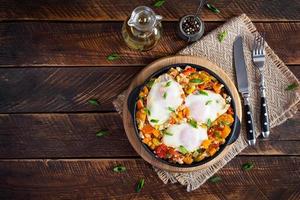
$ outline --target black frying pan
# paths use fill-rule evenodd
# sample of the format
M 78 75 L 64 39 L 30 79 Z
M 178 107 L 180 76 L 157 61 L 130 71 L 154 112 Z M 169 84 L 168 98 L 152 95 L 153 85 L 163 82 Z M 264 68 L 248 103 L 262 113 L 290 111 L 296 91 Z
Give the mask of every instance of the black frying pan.
M 177 64 L 173 64 L 169 66 L 162 68 L 151 75 L 142 85 L 138 86 L 131 91 L 128 97 L 127 103 L 130 114 L 131 114 L 135 130 L 136 137 L 138 137 L 143 147 L 154 157 L 161 162 L 165 163 L 172 166 L 179 167 L 193 167 L 201 165 L 210 161 L 216 157 L 224 150 L 226 146 L 231 144 L 235 142 L 239 136 L 240 130 L 240 120 L 237 115 L 235 99 L 231 99 L 231 106 L 234 111 L 234 122 L 231 128 L 231 132 L 228 136 L 224 144 L 220 145 L 219 149 L 214 155 L 204 159 L 199 162 L 196 162 L 189 165 L 187 164 L 171 163 L 166 160 L 157 157 L 149 147 L 141 141 L 139 135 L 139 131 L 137 127 L 136 118 L 135 113 L 136 115 L 136 104 L 140 90 L 148 83 L 150 79 L 159 77 L 161 75 L 168 72 L 169 69 L 173 67 L 178 67 L 183 68 L 188 65 L 195 68 L 200 71 L 201 70 L 207 72 L 216 78 L 219 82 L 223 84 L 227 94 L 232 97 L 231 91 L 229 90 L 227 86 L 220 77 L 210 70 L 206 68 L 202 67 L 198 65 L 186 63 L 181 63 Z

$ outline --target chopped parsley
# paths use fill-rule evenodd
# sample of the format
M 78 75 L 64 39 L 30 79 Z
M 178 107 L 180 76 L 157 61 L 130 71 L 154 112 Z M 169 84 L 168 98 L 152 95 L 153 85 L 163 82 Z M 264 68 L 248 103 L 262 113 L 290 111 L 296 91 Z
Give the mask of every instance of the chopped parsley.
M 196 79 L 191 79 L 190 82 L 193 83 L 199 83 L 199 84 L 203 82 L 203 80 L 202 79 L 194 78 Z
M 144 110 L 147 114 L 148 115 L 149 115 L 150 117 L 151 113 L 149 109 L 145 107 Z
M 166 131 L 163 131 L 163 133 L 164 135 L 173 136 L 173 134 Z
M 293 83 L 289 85 L 284 89 L 287 91 L 294 90 L 300 86 L 296 83 Z
M 189 153 L 188 152 L 188 151 L 184 146 L 180 145 L 178 149 L 180 153 L 185 154 Z
M 197 93 L 203 95 L 208 96 L 208 93 L 203 90 L 199 90 L 199 93 Z
M 243 170 L 247 171 L 251 170 L 254 166 L 254 164 L 249 162 L 248 162 L 244 164 L 243 163 L 242 168 Z
M 190 119 L 188 123 L 192 126 L 192 127 L 197 128 L 197 126 L 198 126 L 196 121 L 192 119 Z
M 154 123 L 158 123 L 160 121 L 156 119 L 151 119 L 150 122 Z
M 119 165 L 113 168 L 114 173 L 115 172 L 122 172 L 126 171 L 126 167 L 122 166 L 123 165 Z
M 169 87 L 171 85 L 171 81 L 168 81 L 165 85 L 165 87 Z
M 206 124 L 208 128 L 210 127 L 212 122 L 211 123 L 211 119 L 208 119 Z
M 165 100 L 167 96 L 167 92 L 164 92 L 163 97 Z
M 228 34 L 228 32 L 227 31 L 223 31 L 218 34 L 218 38 L 219 42 L 221 42 L 225 39 Z
M 168 110 L 172 112 L 175 112 L 175 109 L 171 108 L 173 107 L 168 107 Z
M 207 101 L 206 101 L 205 105 L 207 105 L 213 102 L 211 101 L 213 100 L 209 100 Z

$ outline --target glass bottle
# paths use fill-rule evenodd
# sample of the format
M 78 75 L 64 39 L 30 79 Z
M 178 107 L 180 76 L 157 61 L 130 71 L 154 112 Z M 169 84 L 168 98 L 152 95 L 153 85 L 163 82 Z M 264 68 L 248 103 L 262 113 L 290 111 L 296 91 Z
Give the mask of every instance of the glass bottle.
M 160 15 L 156 15 L 152 9 L 148 7 L 144 6 L 140 6 L 135 8 L 132 13 L 130 17 L 124 23 L 122 29 L 122 35 L 127 45 L 131 48 L 136 50 L 145 51 L 149 50 L 155 46 L 158 42 L 161 37 L 162 31 L 162 27 L 161 22 L 162 18 Z

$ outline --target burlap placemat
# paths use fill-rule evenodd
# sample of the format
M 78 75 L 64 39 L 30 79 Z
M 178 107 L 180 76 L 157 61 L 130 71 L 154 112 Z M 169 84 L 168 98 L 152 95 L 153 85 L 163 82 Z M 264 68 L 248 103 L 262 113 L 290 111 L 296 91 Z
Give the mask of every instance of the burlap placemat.
M 215 63 L 225 71 L 232 80 L 236 83 L 235 73 L 233 63 L 233 43 L 237 35 L 242 35 L 244 39 L 244 51 L 250 85 L 251 97 L 250 99 L 253 111 L 253 115 L 256 127 L 257 137 L 260 132 L 260 107 L 259 84 L 259 74 L 252 62 L 251 51 L 254 36 L 257 31 L 254 25 L 246 15 L 242 14 L 241 16 L 232 19 L 223 25 L 214 30 L 200 40 L 182 50 L 178 54 L 186 55 L 202 56 Z M 297 79 L 282 61 L 278 57 L 266 43 L 266 60 L 264 74 L 265 75 L 267 100 L 269 108 L 270 122 L 271 127 L 277 126 L 293 116 L 298 110 L 297 105 L 300 100 L 300 95 L 299 90 L 295 91 L 286 91 L 285 88 L 292 83 L 300 83 Z M 211 166 L 204 170 L 188 173 L 172 173 L 155 168 L 160 179 L 165 183 L 171 182 L 172 183 L 178 182 L 183 185 L 187 185 L 187 191 L 195 190 L 199 187 L 208 179 L 239 153 L 248 146 L 245 139 L 245 127 L 243 123 L 240 137 L 230 148 L 229 152 L 220 160 Z M 122 111 L 125 96 L 124 93 L 119 95 L 117 99 L 113 102 L 118 112 Z M 222 43 L 218 41 L 217 36 L 220 31 L 228 31 L 228 35 Z

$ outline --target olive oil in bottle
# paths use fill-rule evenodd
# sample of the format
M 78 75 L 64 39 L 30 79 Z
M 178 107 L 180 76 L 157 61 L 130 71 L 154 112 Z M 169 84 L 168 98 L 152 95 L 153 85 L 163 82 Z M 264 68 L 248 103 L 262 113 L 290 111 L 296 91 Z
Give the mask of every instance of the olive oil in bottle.
M 146 51 L 152 49 L 158 42 L 161 37 L 162 32 L 162 28 L 161 21 L 162 17 L 160 15 L 156 15 L 153 10 L 148 7 L 144 6 L 140 6 L 135 8 L 132 13 L 130 17 L 124 23 L 122 29 L 122 34 L 125 41 L 128 46 L 133 49 L 141 51 Z

